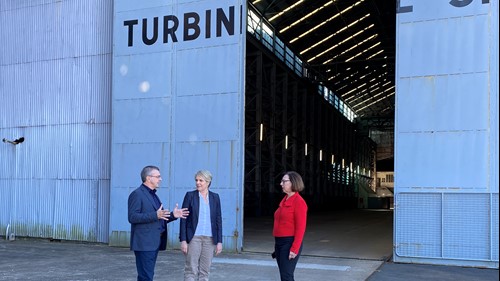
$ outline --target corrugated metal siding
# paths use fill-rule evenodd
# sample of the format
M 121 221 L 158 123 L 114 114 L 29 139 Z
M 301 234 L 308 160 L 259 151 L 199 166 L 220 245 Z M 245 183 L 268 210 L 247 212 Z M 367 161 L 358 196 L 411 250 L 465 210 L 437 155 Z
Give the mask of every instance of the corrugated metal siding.
M 498 230 L 499 226 L 498 209 L 498 14 L 498 1 L 472 1 L 460 7 L 453 6 L 453 1 L 448 2 L 425 0 L 403 4 L 408 5 L 397 17 L 396 125 L 395 138 L 395 197 L 394 262 L 403 262 L 460 265 L 498 268 Z
M 111 119 L 112 1 L 102 0 L 34 1 L 0 0 L 0 38 L 2 45 L 0 56 L 0 137 L 10 139 L 24 137 L 26 141 L 16 146 L 0 142 L 0 231 L 4 234 L 10 224 L 9 231 L 18 236 L 38 237 L 99 242 L 107 242 L 109 235 L 109 206 Z

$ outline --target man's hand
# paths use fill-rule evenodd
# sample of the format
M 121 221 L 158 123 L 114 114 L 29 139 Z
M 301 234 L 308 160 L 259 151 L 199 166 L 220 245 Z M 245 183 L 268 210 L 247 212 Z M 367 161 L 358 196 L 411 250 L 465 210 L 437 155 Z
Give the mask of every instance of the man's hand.
M 157 215 L 158 219 L 162 219 L 168 221 L 170 216 L 170 212 L 171 213 L 167 208 L 167 210 L 163 210 L 163 206 L 162 203 L 160 207 L 157 211 Z
M 175 218 L 180 218 L 185 219 L 189 214 L 188 208 L 184 208 L 180 209 L 178 208 L 178 204 L 176 203 L 173 213 Z

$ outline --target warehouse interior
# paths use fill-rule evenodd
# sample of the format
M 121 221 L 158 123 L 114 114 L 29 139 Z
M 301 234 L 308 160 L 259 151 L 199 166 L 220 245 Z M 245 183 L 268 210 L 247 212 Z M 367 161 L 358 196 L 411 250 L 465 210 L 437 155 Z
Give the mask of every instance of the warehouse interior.
M 272 215 L 283 195 L 279 183 L 284 172 L 294 170 L 302 174 L 306 187 L 302 194 L 309 207 L 304 254 L 315 256 L 379 259 L 386 259 L 392 252 L 392 206 L 394 159 L 395 69 L 396 1 L 358 0 L 256 0 L 248 2 L 245 93 L 245 123 L 244 238 L 243 247 L 245 251 L 265 252 L 272 249 Z

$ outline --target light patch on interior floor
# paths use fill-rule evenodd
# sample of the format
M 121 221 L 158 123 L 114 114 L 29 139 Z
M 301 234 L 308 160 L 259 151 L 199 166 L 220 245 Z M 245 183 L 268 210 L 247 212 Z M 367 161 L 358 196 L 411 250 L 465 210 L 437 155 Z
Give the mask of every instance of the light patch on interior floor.
M 276 267 L 277 265 L 275 261 L 252 260 L 242 259 L 236 259 L 218 258 L 214 258 L 212 263 L 235 264 L 251 265 L 262 266 L 269 266 Z M 326 265 L 318 264 L 305 264 L 300 262 L 297 264 L 297 268 L 308 269 L 330 270 L 335 271 L 347 271 L 352 268 L 349 266 Z

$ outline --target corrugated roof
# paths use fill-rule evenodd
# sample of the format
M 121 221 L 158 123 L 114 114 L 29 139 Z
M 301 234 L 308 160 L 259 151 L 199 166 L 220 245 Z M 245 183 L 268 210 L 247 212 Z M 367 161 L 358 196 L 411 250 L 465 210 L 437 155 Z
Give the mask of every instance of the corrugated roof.
M 345 101 L 358 116 L 363 118 L 372 117 L 394 117 L 395 92 L 395 34 L 396 0 L 259 0 L 249 1 L 275 28 L 278 37 L 282 40 L 312 68 L 319 73 L 314 79 L 322 83 Z

